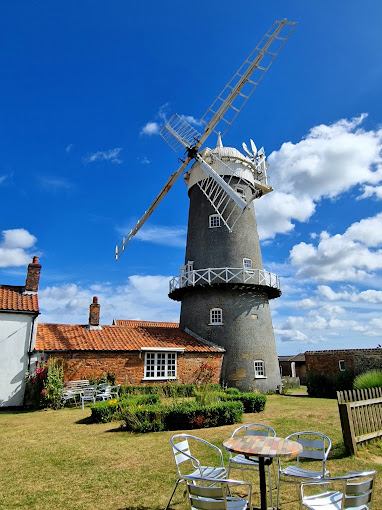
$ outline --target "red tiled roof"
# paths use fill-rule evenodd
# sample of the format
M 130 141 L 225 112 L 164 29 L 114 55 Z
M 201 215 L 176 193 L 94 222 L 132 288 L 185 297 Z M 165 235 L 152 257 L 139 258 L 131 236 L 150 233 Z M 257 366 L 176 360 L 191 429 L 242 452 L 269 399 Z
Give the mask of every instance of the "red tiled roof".
M 23 294 L 25 288 L 23 287 L 7 285 L 0 285 L 0 310 L 5 311 L 39 312 L 38 299 L 37 294 Z
M 143 327 L 159 327 L 176 328 L 180 327 L 178 322 L 161 322 L 149 321 L 127 320 L 119 320 L 117 319 L 113 321 L 113 324 L 117 326 L 123 326 L 132 328 Z
M 210 346 L 197 340 L 179 328 L 167 327 L 138 327 L 102 326 L 102 330 L 91 330 L 85 325 L 44 324 L 40 323 L 37 328 L 35 351 L 81 351 L 85 350 L 110 351 L 136 351 L 142 348 L 184 348 L 186 352 L 222 352 L 221 348 Z

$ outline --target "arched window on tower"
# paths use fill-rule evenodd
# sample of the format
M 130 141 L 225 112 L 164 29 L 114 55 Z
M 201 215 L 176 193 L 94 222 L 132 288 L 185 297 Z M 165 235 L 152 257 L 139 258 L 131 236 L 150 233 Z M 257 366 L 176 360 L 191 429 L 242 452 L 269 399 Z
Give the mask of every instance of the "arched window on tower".
M 209 216 L 209 228 L 216 228 L 221 226 L 220 216 L 217 214 L 213 214 Z
M 220 308 L 214 308 L 210 309 L 210 325 L 222 325 L 223 323 L 222 313 L 222 309 Z

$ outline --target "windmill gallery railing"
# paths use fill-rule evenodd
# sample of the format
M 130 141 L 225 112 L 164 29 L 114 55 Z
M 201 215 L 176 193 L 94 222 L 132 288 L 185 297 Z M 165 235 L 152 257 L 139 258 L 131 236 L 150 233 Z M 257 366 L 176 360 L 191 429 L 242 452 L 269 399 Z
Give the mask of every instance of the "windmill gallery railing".
M 278 276 L 262 269 L 256 269 L 250 270 L 242 268 L 209 268 L 189 271 L 180 273 L 179 275 L 171 279 L 169 285 L 170 294 L 174 291 L 188 286 L 205 285 L 209 285 L 221 283 L 242 284 L 250 284 L 271 287 L 280 290 L 280 281 Z

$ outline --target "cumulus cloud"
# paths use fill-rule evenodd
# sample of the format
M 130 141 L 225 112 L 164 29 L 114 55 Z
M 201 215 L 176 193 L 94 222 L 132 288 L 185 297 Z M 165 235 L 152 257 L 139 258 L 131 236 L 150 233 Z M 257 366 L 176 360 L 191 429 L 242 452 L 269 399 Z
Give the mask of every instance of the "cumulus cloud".
M 353 290 L 355 291 L 348 291 L 336 292 L 332 290 L 332 288 L 326 285 L 321 285 L 317 287 L 317 295 L 328 301 L 348 301 L 354 303 L 382 303 L 382 291 L 375 290 L 371 289 L 363 291 Z
M 375 186 L 375 187 L 367 185 L 363 187 L 363 194 L 356 198 L 359 199 L 357 200 L 375 197 L 378 200 L 382 200 L 382 186 Z
M 350 226 L 343 235 L 339 234 L 331 236 L 326 232 L 321 233 L 317 246 L 303 242 L 294 246 L 290 252 L 290 263 L 297 268 L 297 276 L 310 277 L 320 281 L 360 281 L 371 276 L 373 272 L 382 268 L 382 250 L 375 249 L 382 245 L 382 212 L 373 217 L 366 218 Z
M 268 159 L 270 166 L 269 174 L 277 190 L 255 203 L 260 226 L 260 232 L 263 239 L 272 238 L 278 233 L 290 232 L 294 227 L 294 221 L 306 222 L 315 211 L 315 205 L 324 198 L 334 198 L 355 186 L 365 186 L 363 196 L 371 192 L 366 186 L 376 186 L 382 181 L 382 162 L 381 158 L 382 142 L 382 129 L 374 131 L 365 131 L 361 126 L 367 115 L 363 114 L 350 120 L 342 119 L 330 125 L 322 125 L 313 127 L 305 138 L 295 144 L 291 142 L 284 143 L 279 150 L 272 153 Z M 378 191 L 372 192 L 377 195 Z
M 140 133 L 144 135 L 154 135 L 159 134 L 161 127 L 159 123 L 155 122 L 147 122 L 143 128 L 142 128 Z
M 65 284 L 61 286 L 47 287 L 39 292 L 39 303 L 42 314 L 40 322 L 48 322 L 82 324 L 86 324 L 88 320 L 88 311 L 92 298 L 96 294 L 101 307 L 100 322 L 105 325 L 112 323 L 113 319 L 128 319 L 166 321 L 177 322 L 179 318 L 179 304 L 170 300 L 167 295 L 170 277 L 159 275 L 149 276 L 133 275 L 128 278 L 125 284 L 118 286 L 113 286 L 106 282 L 103 282 L 86 287 L 81 287 L 75 284 Z
M 119 164 L 123 162 L 120 158 L 119 160 L 119 155 L 122 149 L 123 148 L 116 148 L 105 151 L 98 151 L 89 155 L 84 158 L 85 163 L 89 163 L 97 161 L 110 161 L 113 163 Z
M 2 230 L 2 235 L 3 239 L 0 243 L 0 268 L 23 266 L 31 262 L 31 255 L 26 251 L 35 245 L 37 238 L 24 229 L 20 228 L 21 229 Z

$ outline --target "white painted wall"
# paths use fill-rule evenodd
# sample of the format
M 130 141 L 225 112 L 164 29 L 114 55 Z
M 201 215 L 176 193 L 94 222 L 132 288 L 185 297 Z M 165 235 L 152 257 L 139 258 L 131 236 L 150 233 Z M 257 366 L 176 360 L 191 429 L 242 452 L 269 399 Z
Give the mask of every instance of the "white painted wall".
M 23 403 L 25 388 L 25 374 L 28 367 L 28 353 L 34 316 L 15 312 L 0 312 L 0 407 L 9 406 L 21 406 Z

